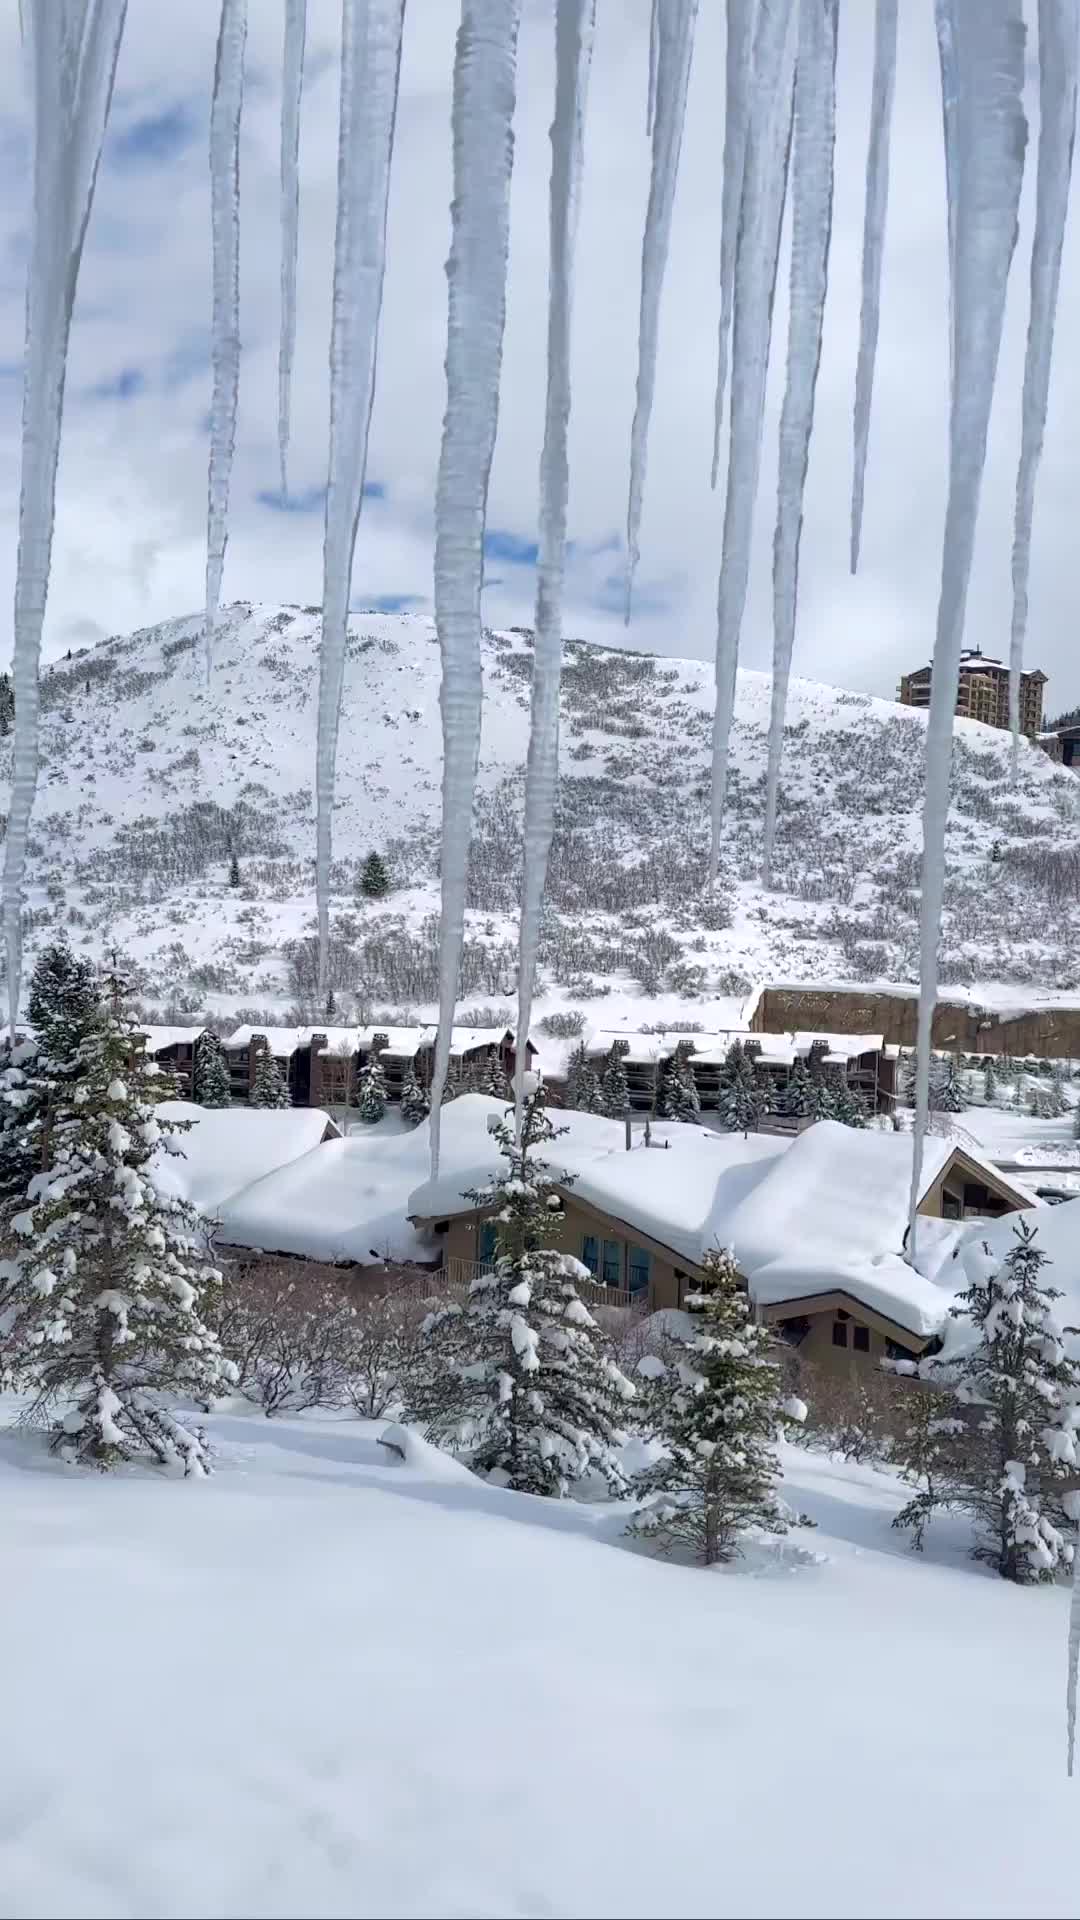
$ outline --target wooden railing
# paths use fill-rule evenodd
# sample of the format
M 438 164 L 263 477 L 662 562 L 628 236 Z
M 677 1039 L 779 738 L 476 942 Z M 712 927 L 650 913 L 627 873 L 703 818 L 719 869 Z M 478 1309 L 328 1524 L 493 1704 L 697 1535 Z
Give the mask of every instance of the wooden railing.
M 579 1278 L 575 1282 L 576 1291 L 586 1305 L 622 1309 L 634 1312 L 647 1312 L 649 1303 L 647 1288 L 635 1291 L 604 1285 L 598 1282 Z M 451 1257 L 446 1260 L 446 1281 L 451 1291 L 467 1291 L 474 1280 L 493 1271 L 493 1263 Z

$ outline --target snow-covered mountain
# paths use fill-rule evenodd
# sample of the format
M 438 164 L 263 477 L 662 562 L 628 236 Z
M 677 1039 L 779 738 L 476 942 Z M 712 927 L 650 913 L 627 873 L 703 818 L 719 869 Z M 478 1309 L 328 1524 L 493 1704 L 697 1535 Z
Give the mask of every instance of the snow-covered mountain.
M 721 899 L 705 894 L 712 675 L 704 664 L 569 643 L 564 674 L 561 801 L 541 956 L 542 1013 L 575 1004 L 600 1023 L 631 998 L 642 1019 L 722 1021 L 730 999 L 764 976 L 914 979 L 924 716 L 886 702 L 795 680 L 789 710 L 774 892 L 757 886 L 770 680 L 741 673 L 734 735 L 728 856 Z M 113 639 L 58 663 L 44 674 L 42 771 L 31 845 L 29 947 L 63 925 L 89 951 L 121 950 L 147 1008 L 176 1017 L 214 1013 L 283 1018 L 291 1006 L 313 1014 L 313 775 L 319 610 L 238 605 L 225 610 L 211 689 L 205 689 L 196 616 Z M 350 620 L 335 823 L 334 984 L 337 1009 L 430 1014 L 434 998 L 440 786 L 439 656 L 432 622 L 415 616 L 358 614 Z M 947 982 L 1030 981 L 1062 988 L 1080 986 L 1080 780 L 1025 746 L 1018 789 L 1010 788 L 1008 738 L 974 723 L 957 722 L 942 975 Z M 531 665 L 530 635 L 517 631 L 485 635 L 486 698 L 462 1006 L 505 1002 L 513 992 L 521 807 Z M 362 896 L 360 864 L 372 848 L 386 856 L 394 885 L 382 900 Z M 9 773 L 10 739 L 0 742 L 0 774 Z M 236 851 L 240 885 L 229 886 L 230 852 Z

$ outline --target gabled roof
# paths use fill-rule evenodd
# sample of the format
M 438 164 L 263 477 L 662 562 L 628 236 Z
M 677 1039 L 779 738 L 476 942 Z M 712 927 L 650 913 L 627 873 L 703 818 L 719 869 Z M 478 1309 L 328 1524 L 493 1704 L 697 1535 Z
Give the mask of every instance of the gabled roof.
M 249 1047 L 255 1035 L 263 1035 L 274 1058 L 284 1059 L 309 1046 L 316 1035 L 325 1036 L 325 1053 L 350 1055 L 358 1051 L 369 1051 L 377 1034 L 386 1036 L 386 1053 L 396 1057 L 412 1058 L 425 1047 L 434 1048 L 437 1030 L 434 1024 L 398 1028 L 381 1025 L 357 1026 L 336 1026 L 317 1023 L 298 1027 L 253 1026 L 246 1024 L 237 1028 L 223 1043 L 227 1051 Z M 507 1029 L 454 1027 L 451 1033 L 451 1057 L 458 1058 L 480 1048 L 500 1045 L 508 1037 L 513 1040 Z
M 154 1179 L 163 1190 L 184 1196 L 206 1213 L 214 1216 L 228 1197 L 255 1180 L 276 1172 L 338 1132 L 327 1113 L 312 1108 L 264 1109 L 237 1107 L 210 1109 L 182 1100 L 161 1102 L 157 1110 L 162 1117 L 192 1124 L 185 1131 L 165 1136 L 152 1162 Z

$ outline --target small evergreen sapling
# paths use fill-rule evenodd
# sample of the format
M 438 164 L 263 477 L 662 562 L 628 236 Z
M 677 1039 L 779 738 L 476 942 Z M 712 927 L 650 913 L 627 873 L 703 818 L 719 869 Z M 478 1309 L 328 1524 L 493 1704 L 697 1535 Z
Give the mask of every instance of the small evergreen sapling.
M 228 1063 L 220 1041 L 216 1034 L 208 1031 L 199 1036 L 195 1048 L 192 1091 L 195 1102 L 203 1107 L 220 1109 L 232 1105 L 231 1081 Z
M 114 1005 L 80 1044 L 78 1076 L 52 1115 L 45 1168 L 33 1178 L 25 1208 L 7 1221 L 7 1268 L 0 1289 L 0 1379 L 32 1395 L 29 1418 L 49 1418 L 54 1449 L 69 1461 L 108 1467 L 139 1454 L 196 1475 L 208 1469 L 204 1439 L 170 1404 L 175 1401 L 207 1403 L 236 1377 L 203 1317 L 221 1282 L 208 1253 L 206 1230 L 190 1204 L 161 1194 L 148 1175 L 148 1163 L 161 1137 L 183 1130 L 154 1113 L 161 1085 L 133 1029 Z
M 400 1111 L 403 1119 L 411 1126 L 419 1125 L 427 1117 L 430 1110 L 430 1103 L 428 1094 L 417 1078 L 414 1064 L 410 1065 L 402 1084 L 400 1099 Z
M 372 1052 L 368 1057 L 359 1077 L 357 1103 L 360 1117 L 366 1124 L 375 1124 L 383 1118 L 386 1106 L 386 1092 L 385 1077 L 379 1054 Z
M 1049 1258 L 1038 1245 L 1035 1231 L 1022 1218 L 1015 1227 L 1015 1244 L 1002 1264 L 985 1257 L 985 1273 L 958 1296 L 951 1317 L 968 1321 L 971 1339 L 953 1362 L 926 1360 L 919 1369 L 923 1377 L 948 1387 L 952 1405 L 941 1410 L 957 1422 L 946 1460 L 937 1466 L 935 1478 L 896 1516 L 893 1525 L 914 1531 L 917 1546 L 933 1511 L 942 1508 L 969 1512 L 977 1527 L 973 1556 L 994 1566 L 1002 1577 L 1020 1583 L 1051 1578 L 1068 1557 L 1060 1483 L 1078 1465 L 1077 1428 L 1080 1423 L 1080 1366 L 1067 1356 L 1053 1312 L 1061 1291 L 1043 1283 L 1042 1270 Z
M 268 1047 L 262 1047 L 258 1052 L 249 1103 L 252 1107 L 268 1109 L 284 1109 L 292 1105 L 287 1083 Z
M 684 1342 L 685 1355 L 655 1382 L 650 1393 L 651 1428 L 665 1446 L 665 1455 L 640 1476 L 636 1484 L 646 1501 L 631 1523 L 631 1533 L 658 1541 L 664 1551 L 686 1546 L 705 1566 L 732 1559 L 739 1550 L 739 1534 L 753 1524 L 777 1533 L 785 1530 L 784 1512 L 775 1489 L 780 1472 L 775 1446 L 783 1427 L 778 1368 L 769 1357 L 771 1331 L 754 1323 L 750 1302 L 730 1251 L 710 1251 L 705 1260 L 708 1282 L 701 1292 L 688 1296 L 685 1304 L 698 1318 L 700 1331 Z
M 729 1050 L 720 1076 L 718 1095 L 718 1116 L 722 1129 L 747 1133 L 758 1130 L 765 1111 L 760 1083 L 751 1057 L 737 1039 Z
M 467 1197 L 493 1215 L 498 1227 L 495 1263 L 471 1282 L 467 1303 L 436 1311 L 425 1327 L 430 1363 L 412 1411 L 443 1444 L 464 1444 L 472 1467 L 519 1491 L 563 1497 L 586 1474 L 599 1473 L 614 1493 L 624 1493 L 628 1484 L 619 1457 L 623 1417 L 635 1390 L 606 1352 L 599 1328 L 577 1293 L 576 1280 L 589 1278 L 582 1262 L 551 1247 L 564 1218 L 554 1174 L 537 1155 L 558 1137 L 535 1085 L 530 1085 L 524 1102 L 521 1136 L 516 1140 L 511 1115 L 498 1123 L 495 1131 L 507 1171 Z
M 241 873 L 238 858 L 234 849 L 230 849 L 228 881 L 229 887 L 233 889 L 239 888 L 241 884 Z
M 798 1118 L 811 1118 L 814 1112 L 815 1089 L 804 1059 L 798 1058 L 794 1063 L 786 1085 L 778 1099 L 777 1110 L 786 1115 Z
M 0 1207 L 25 1201 L 29 1181 L 46 1163 L 52 1113 L 69 1094 L 81 1070 L 80 1046 L 99 1018 L 99 992 L 92 963 L 74 955 L 62 940 L 43 949 L 32 973 L 27 1010 L 35 1031 L 35 1040 L 18 1042 L 0 1052 Z
M 986 1105 L 996 1105 L 998 1096 L 998 1080 L 993 1057 L 987 1055 L 983 1071 L 983 1097 Z
M 608 1117 L 621 1119 L 629 1109 L 630 1103 L 625 1058 L 629 1050 L 629 1043 L 623 1040 L 615 1040 L 607 1057 L 601 1081 L 601 1093 L 602 1111 Z
M 692 1044 L 681 1040 L 677 1045 L 673 1056 L 666 1066 L 662 1075 L 661 1087 L 663 1116 L 678 1122 L 696 1123 L 700 1116 L 700 1102 L 691 1064 Z
M 369 898 L 381 898 L 390 891 L 390 875 L 383 857 L 375 850 L 368 854 L 361 869 L 360 886 L 362 894 Z

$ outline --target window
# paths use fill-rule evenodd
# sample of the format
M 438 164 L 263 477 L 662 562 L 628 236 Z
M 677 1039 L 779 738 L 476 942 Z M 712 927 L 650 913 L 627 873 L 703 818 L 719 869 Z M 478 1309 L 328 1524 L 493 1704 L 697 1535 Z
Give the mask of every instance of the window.
M 866 1326 L 855 1324 L 853 1328 L 853 1347 L 855 1351 L 870 1352 L 870 1330 Z
M 637 1246 L 631 1245 L 628 1251 L 628 1287 L 631 1292 L 639 1292 L 648 1290 L 650 1282 L 651 1256 L 647 1251 Z
M 494 1261 L 497 1253 L 497 1226 L 493 1220 L 486 1220 L 480 1223 L 478 1237 L 478 1258 L 480 1262 L 485 1263 Z
M 957 1220 L 962 1218 L 963 1208 L 961 1198 L 945 1188 L 942 1195 L 942 1218 Z
M 836 1347 L 847 1348 L 847 1322 L 839 1319 L 833 1322 L 832 1333 L 832 1344 Z
M 618 1288 L 622 1285 L 622 1244 L 617 1241 L 605 1239 L 603 1243 L 602 1262 L 602 1279 L 607 1286 Z
M 599 1243 L 595 1235 L 587 1234 L 583 1236 L 581 1256 L 583 1263 L 594 1277 L 598 1276 L 599 1268 Z

